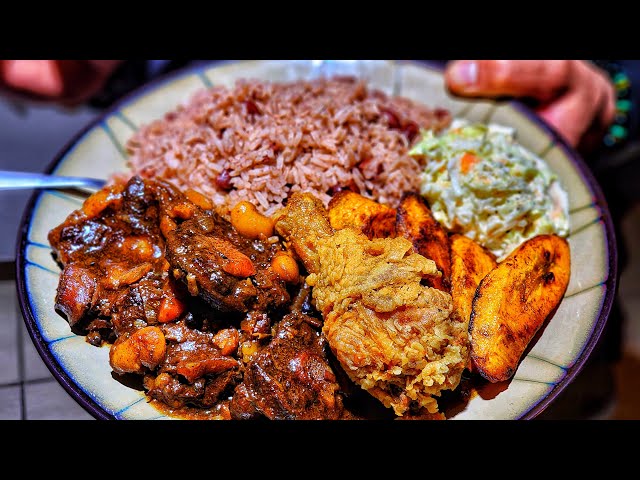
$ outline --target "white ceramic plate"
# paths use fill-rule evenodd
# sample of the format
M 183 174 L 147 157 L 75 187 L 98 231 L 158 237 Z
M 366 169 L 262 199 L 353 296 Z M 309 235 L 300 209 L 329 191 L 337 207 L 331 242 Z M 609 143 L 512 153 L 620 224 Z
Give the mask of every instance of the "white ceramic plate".
M 441 68 L 435 64 L 401 61 L 289 61 L 252 61 L 215 63 L 181 71 L 147 85 L 128 96 L 77 135 L 52 163 L 48 171 L 58 174 L 107 178 L 111 174 L 126 169 L 123 145 L 135 130 L 189 99 L 196 90 L 219 84 L 231 86 L 236 78 L 253 77 L 277 81 L 291 80 L 321 74 L 356 74 L 367 79 L 372 87 L 411 98 L 431 106 L 449 109 L 454 116 L 516 127 L 519 142 L 545 159 L 559 176 L 569 193 L 571 232 L 569 237 L 572 271 L 568 290 L 557 311 L 538 336 L 510 382 L 498 392 L 475 395 L 451 419 L 524 419 L 536 417 L 572 381 L 591 352 L 607 320 L 615 290 L 617 260 L 613 230 L 608 210 L 599 188 L 585 164 L 546 124 L 520 104 L 454 100 L 444 90 Z M 108 361 L 108 347 L 95 347 L 72 333 L 66 320 L 54 311 L 54 301 L 60 270 L 52 257 L 46 234 L 82 203 L 83 197 L 53 190 L 34 193 L 24 215 L 17 255 L 18 294 L 25 321 L 36 348 L 57 380 L 88 412 L 98 419 L 150 419 L 167 418 L 147 402 L 144 393 L 126 386 L 114 379 Z

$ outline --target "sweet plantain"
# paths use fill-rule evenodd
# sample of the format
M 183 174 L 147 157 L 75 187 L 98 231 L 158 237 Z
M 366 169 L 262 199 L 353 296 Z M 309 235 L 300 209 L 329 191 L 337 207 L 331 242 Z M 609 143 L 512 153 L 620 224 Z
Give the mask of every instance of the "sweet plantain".
M 500 382 L 512 377 L 527 346 L 550 314 L 558 306 L 564 295 L 570 278 L 570 251 L 568 242 L 558 235 L 539 235 L 524 242 L 484 277 L 477 288 L 473 301 L 469 328 L 471 343 L 471 358 L 476 370 L 490 382 Z
M 396 228 L 398 236 L 403 236 L 411 241 L 416 252 L 434 261 L 442 276 L 434 276 L 428 279 L 428 285 L 443 291 L 450 292 L 451 286 L 451 261 L 450 244 L 447 232 L 434 217 L 425 199 L 417 193 L 406 193 L 402 198 L 398 207 L 396 217 Z
M 394 209 L 386 205 L 381 204 L 352 191 L 344 190 L 334 195 L 328 204 L 329 218 L 332 227 L 337 230 L 347 227 L 352 227 L 363 233 L 370 239 L 391 237 L 395 237 L 395 229 L 396 213 Z
M 476 290 L 482 279 L 497 266 L 496 257 L 488 250 L 470 238 L 460 234 L 454 234 L 450 237 L 451 253 L 451 291 L 453 306 L 454 318 L 465 323 L 465 328 L 468 328 L 472 308 L 472 304 Z

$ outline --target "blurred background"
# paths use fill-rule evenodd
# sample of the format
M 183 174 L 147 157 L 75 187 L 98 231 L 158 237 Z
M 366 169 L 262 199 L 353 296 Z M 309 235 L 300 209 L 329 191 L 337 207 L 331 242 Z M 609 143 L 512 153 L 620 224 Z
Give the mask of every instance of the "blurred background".
M 14 258 L 19 225 L 26 205 L 33 192 L 29 190 L 0 191 L 0 349 L 0 419 L 90 419 L 94 418 L 74 401 L 51 374 L 35 349 L 24 325 L 16 295 Z M 622 321 L 611 328 L 607 327 L 605 336 L 620 344 L 613 371 L 602 367 L 602 363 L 590 362 L 575 380 L 538 419 L 640 419 L 640 375 L 636 374 L 640 366 L 640 242 L 640 202 L 629 198 L 620 219 L 620 240 L 626 247 L 625 265 L 621 271 L 619 285 L 619 305 Z M 74 136 L 100 115 L 103 107 L 113 99 L 104 98 L 72 107 L 55 106 L 23 101 L 9 95 L 0 97 L 0 169 L 7 170 L 40 172 L 46 169 L 56 156 Z M 621 169 L 626 184 L 634 185 L 637 166 L 627 170 Z M 618 160 L 621 165 L 631 165 L 637 155 L 632 151 L 629 156 Z

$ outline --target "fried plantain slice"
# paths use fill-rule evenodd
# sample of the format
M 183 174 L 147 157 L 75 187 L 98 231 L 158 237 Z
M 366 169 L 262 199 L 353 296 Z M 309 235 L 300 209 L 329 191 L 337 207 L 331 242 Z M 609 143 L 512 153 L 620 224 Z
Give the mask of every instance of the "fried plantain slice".
M 476 370 L 486 379 L 492 382 L 505 381 L 512 377 L 527 346 L 551 313 L 561 302 L 569 282 L 570 274 L 570 251 L 568 242 L 558 235 L 539 235 L 524 242 L 484 277 L 477 288 L 472 304 L 469 329 L 471 342 L 471 357 Z
M 337 230 L 347 227 L 352 227 L 365 234 L 369 239 L 378 238 L 395 237 L 395 229 L 396 213 L 393 208 L 375 201 L 349 190 L 343 190 L 333 196 L 328 205 L 329 218 L 332 227 Z
M 462 234 L 452 234 L 450 238 L 451 254 L 451 291 L 454 316 L 457 320 L 465 323 L 465 329 L 469 325 L 473 299 L 477 288 L 483 278 L 498 265 L 495 255 L 472 239 Z
M 416 193 L 411 192 L 404 194 L 397 209 L 396 220 L 396 227 L 397 235 L 405 237 L 411 241 L 416 252 L 434 261 L 442 275 L 430 277 L 427 281 L 428 285 L 443 291 L 450 292 L 451 286 L 451 257 L 449 237 L 445 229 L 433 216 L 431 210 L 426 201 L 422 196 Z

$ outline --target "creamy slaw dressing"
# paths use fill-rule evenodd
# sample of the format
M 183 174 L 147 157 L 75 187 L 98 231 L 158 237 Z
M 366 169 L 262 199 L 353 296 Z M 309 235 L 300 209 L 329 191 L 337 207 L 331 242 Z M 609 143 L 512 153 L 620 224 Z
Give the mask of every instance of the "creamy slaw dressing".
M 409 153 L 413 155 L 423 155 L 427 157 L 426 166 L 420 177 L 420 192 L 426 198 L 436 219 L 451 231 L 461 233 L 476 241 L 494 253 L 499 261 L 524 241 L 537 235 L 553 233 L 566 237 L 569 232 L 568 197 L 557 176 L 549 167 L 545 161 L 516 142 L 514 129 L 494 124 L 469 123 L 456 118 L 448 130 L 438 134 L 426 129 Z

